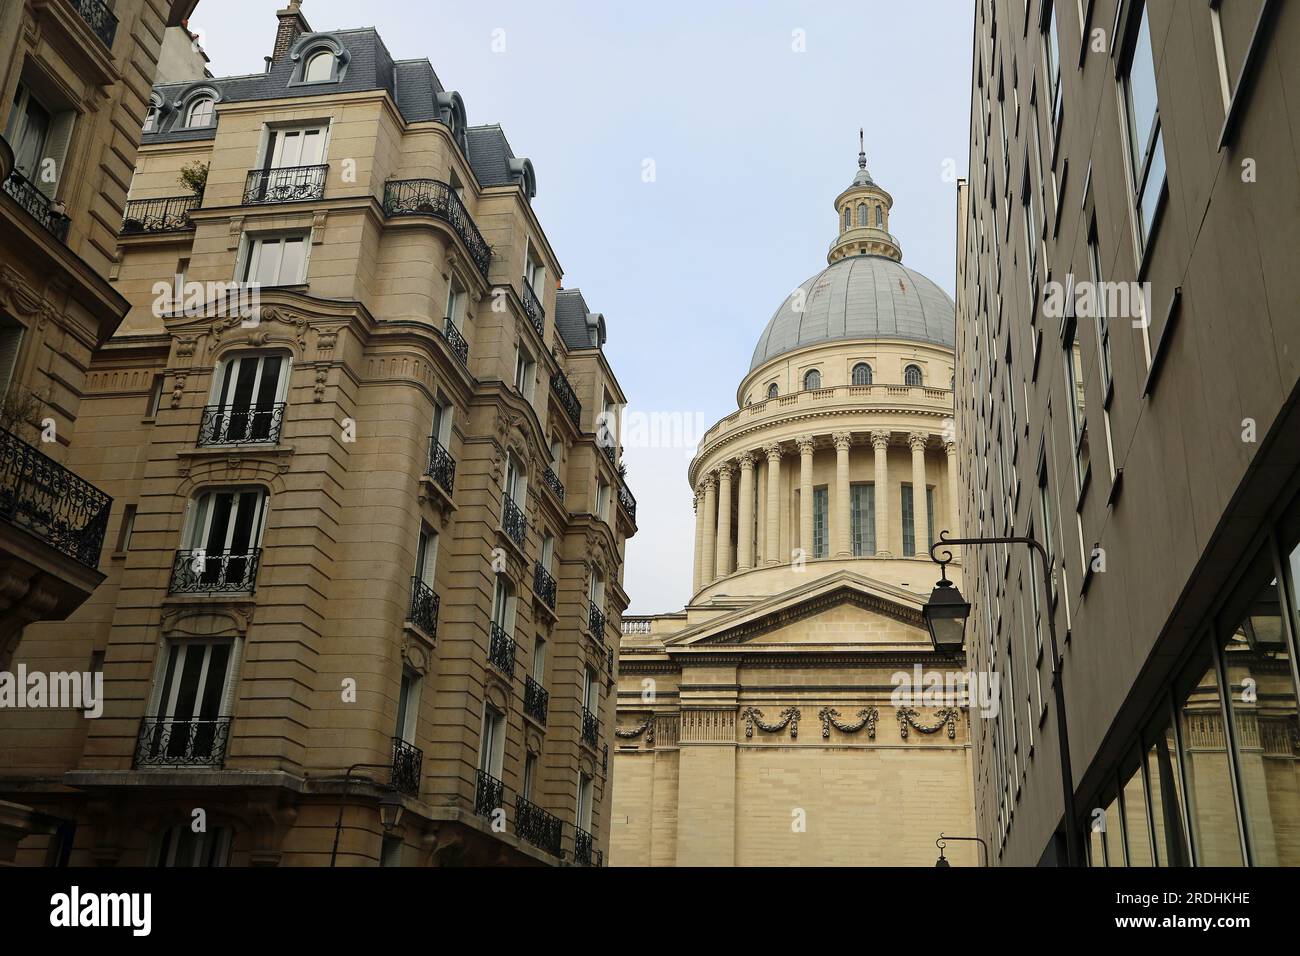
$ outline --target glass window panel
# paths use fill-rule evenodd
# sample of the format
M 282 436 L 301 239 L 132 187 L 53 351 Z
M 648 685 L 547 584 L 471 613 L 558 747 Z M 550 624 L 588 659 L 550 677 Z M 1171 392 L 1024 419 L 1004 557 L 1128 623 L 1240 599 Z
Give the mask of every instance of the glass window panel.
M 1123 788 L 1122 792 L 1126 843 L 1129 865 L 1134 866 L 1153 866 L 1153 861 L 1150 834 L 1148 826 L 1146 798 L 1141 766 L 1134 768 Z
M 1126 85 L 1129 127 L 1134 178 L 1140 177 L 1142 163 L 1158 107 L 1156 83 L 1152 47 L 1147 12 L 1144 8 L 1139 15 L 1140 23 L 1130 63 Z
M 295 284 L 303 282 L 305 278 L 305 256 L 306 244 L 302 238 L 293 238 L 284 240 L 284 248 L 278 278 L 278 284 Z
M 1150 167 L 1140 197 L 1141 223 L 1144 237 L 1149 233 L 1152 227 L 1166 172 L 1162 133 L 1158 130 L 1154 142 Z
M 1198 665 L 1199 676 L 1179 704 L 1179 721 L 1187 788 L 1188 813 L 1199 866 L 1242 866 L 1243 860 L 1238 829 L 1219 684 L 1212 662 L 1207 660 Z
M 1155 837 L 1156 865 L 1170 867 L 1191 865 L 1186 841 L 1181 784 L 1178 776 L 1177 745 L 1172 727 L 1167 723 L 1154 737 L 1146 753 L 1147 778 L 1150 791 L 1151 813 Z
M 1123 844 L 1123 835 L 1119 801 L 1117 797 L 1109 802 L 1105 810 L 1105 840 L 1107 856 L 1107 866 L 1112 867 L 1126 867 Z
M 903 557 L 914 557 L 916 552 L 915 543 L 912 486 L 908 483 L 902 483 L 901 488 Z

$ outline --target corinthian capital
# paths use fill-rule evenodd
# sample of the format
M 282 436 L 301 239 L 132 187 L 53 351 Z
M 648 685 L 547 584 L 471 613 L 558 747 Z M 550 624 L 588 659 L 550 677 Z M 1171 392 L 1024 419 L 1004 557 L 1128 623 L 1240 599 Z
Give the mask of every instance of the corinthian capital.
M 836 432 L 831 435 L 836 451 L 847 451 L 851 445 L 852 441 L 851 433 L 847 432 Z
M 755 458 L 752 452 L 747 451 L 742 453 L 738 457 L 738 464 L 740 472 L 752 472 L 755 462 Z
M 769 462 L 778 462 L 782 456 L 782 448 L 780 442 L 774 442 L 765 446 L 763 450 Z
M 702 486 L 704 493 L 710 492 L 716 489 L 717 476 L 712 472 L 709 472 L 703 477 Z
M 734 473 L 734 466 L 728 461 L 720 464 L 717 468 L 719 479 L 729 481 Z
M 814 448 L 814 436 L 810 435 L 800 435 L 795 439 L 801 455 L 812 455 Z
M 911 432 L 908 437 L 908 442 L 909 446 L 913 451 L 925 449 L 928 443 L 929 435 L 919 432 Z
M 881 450 L 887 449 L 891 440 L 891 433 L 886 430 L 875 430 L 870 433 L 870 438 L 873 448 Z

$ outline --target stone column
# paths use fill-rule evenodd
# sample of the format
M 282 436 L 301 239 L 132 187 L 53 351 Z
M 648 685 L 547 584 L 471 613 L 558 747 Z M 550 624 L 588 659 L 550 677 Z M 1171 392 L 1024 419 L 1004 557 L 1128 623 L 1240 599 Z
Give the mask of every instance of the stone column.
M 849 467 L 849 451 L 851 443 L 851 434 L 847 432 L 835 432 L 832 437 L 836 451 L 836 487 L 834 528 L 835 555 L 839 557 L 852 557 L 850 476 Z
M 928 437 L 925 433 L 914 432 L 910 434 L 908 440 L 912 455 L 912 480 L 914 533 L 915 551 L 918 556 L 926 553 L 928 548 L 927 534 L 928 522 L 928 514 L 926 498 L 926 483 L 925 450 Z
M 695 525 L 693 594 L 699 591 L 703 584 L 703 554 L 705 527 L 704 490 L 702 485 L 697 489 L 694 496 Z
M 949 505 L 949 529 L 952 536 L 961 536 L 959 501 L 959 488 L 958 471 L 956 457 L 957 450 L 955 441 L 947 440 L 944 444 L 946 459 Z
M 814 439 L 812 435 L 803 435 L 796 439 L 800 455 L 800 485 L 799 546 L 806 558 L 812 557 L 813 535 L 813 461 Z
M 780 491 L 780 475 L 781 447 L 779 443 L 771 443 L 764 448 L 767 461 L 766 541 L 767 545 L 766 559 L 768 564 L 780 564 L 782 560 L 779 537 Z
M 719 466 L 718 498 L 717 505 L 718 510 L 716 560 L 716 578 L 720 578 L 730 573 L 731 543 L 730 539 L 731 531 L 732 480 L 733 468 L 729 461 Z
M 891 555 L 889 548 L 889 516 L 890 502 L 888 478 L 887 452 L 890 441 L 890 433 L 886 431 L 873 431 L 870 435 L 874 453 L 874 500 L 876 551 L 877 555 L 887 557 Z
M 751 569 L 754 563 L 754 458 L 750 452 L 744 452 L 738 458 L 740 473 L 738 519 L 738 551 L 735 568 L 740 571 Z
M 766 532 L 767 524 L 766 513 L 767 491 L 767 483 L 769 472 L 759 452 L 755 454 L 756 461 L 754 485 L 755 489 L 756 513 L 754 551 L 754 567 L 760 567 L 765 564 L 768 551 Z M 759 477 L 760 471 L 762 476 L 761 482 Z
M 717 524 L 717 496 L 716 477 L 712 472 L 704 477 L 704 535 L 702 559 L 702 585 L 706 585 L 715 579 L 716 532 Z

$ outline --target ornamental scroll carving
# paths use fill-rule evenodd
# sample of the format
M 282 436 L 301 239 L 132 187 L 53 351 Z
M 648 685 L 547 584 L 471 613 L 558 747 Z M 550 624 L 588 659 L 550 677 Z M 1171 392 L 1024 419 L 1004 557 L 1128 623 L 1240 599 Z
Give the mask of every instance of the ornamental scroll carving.
M 746 738 L 752 738 L 755 725 L 766 733 L 777 733 L 789 726 L 791 739 L 797 739 L 798 725 L 800 717 L 800 710 L 795 707 L 788 707 L 780 712 L 778 722 L 770 724 L 764 721 L 762 711 L 754 707 L 748 707 L 741 713 L 746 722 Z
M 908 738 L 909 726 L 922 734 L 932 734 L 947 726 L 947 736 L 952 740 L 956 735 L 956 722 L 960 715 L 958 710 L 954 708 L 941 708 L 934 713 L 935 721 L 930 724 L 925 724 L 920 721 L 918 712 L 911 707 L 902 707 L 897 710 L 901 738 Z
M 625 729 L 623 728 L 616 728 L 614 732 L 616 737 L 622 739 L 633 739 L 645 733 L 645 743 L 653 747 L 655 738 L 654 731 L 654 717 L 652 716 L 645 719 L 642 724 L 634 728 Z
M 829 738 L 831 726 L 844 733 L 855 733 L 866 728 L 869 739 L 875 739 L 877 722 L 879 713 L 876 707 L 872 706 L 858 710 L 857 715 L 860 719 L 855 723 L 843 723 L 838 719 L 841 715 L 838 710 L 830 707 L 825 707 L 820 710 L 818 715 L 822 722 L 822 738 Z

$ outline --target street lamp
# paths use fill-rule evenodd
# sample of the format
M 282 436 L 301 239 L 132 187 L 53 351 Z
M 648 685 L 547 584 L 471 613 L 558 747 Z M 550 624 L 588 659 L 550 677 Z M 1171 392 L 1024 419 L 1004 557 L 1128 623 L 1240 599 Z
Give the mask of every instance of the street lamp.
M 962 647 L 965 623 L 971 609 L 956 587 L 946 576 L 946 567 L 953 559 L 952 545 L 1024 544 L 1038 553 L 1042 566 L 1044 587 L 1047 593 L 1046 612 L 1051 648 L 1052 683 L 1057 713 L 1057 724 L 1066 835 L 1066 859 L 1069 866 L 1082 865 L 1081 835 L 1076 814 L 1061 666 L 1051 596 L 1052 563 L 1045 549 L 1036 539 L 1026 536 L 1003 536 L 968 538 L 948 538 L 946 528 L 930 548 L 930 559 L 941 566 L 941 577 L 922 612 L 933 643 L 936 650 L 958 650 Z M 941 864 L 947 866 L 941 847 Z M 944 558 L 937 553 L 942 547 Z
M 404 809 L 402 798 L 395 789 L 387 789 L 379 801 L 379 808 L 382 826 L 385 833 L 390 834 L 397 828 L 403 815 Z
M 973 842 L 977 842 L 981 845 L 983 852 L 984 867 L 988 867 L 988 847 L 986 842 L 979 837 L 948 836 L 942 833 L 936 841 L 936 845 L 940 850 L 940 856 L 934 866 L 946 868 L 952 866 L 943 853 L 947 840 L 953 840 Z

